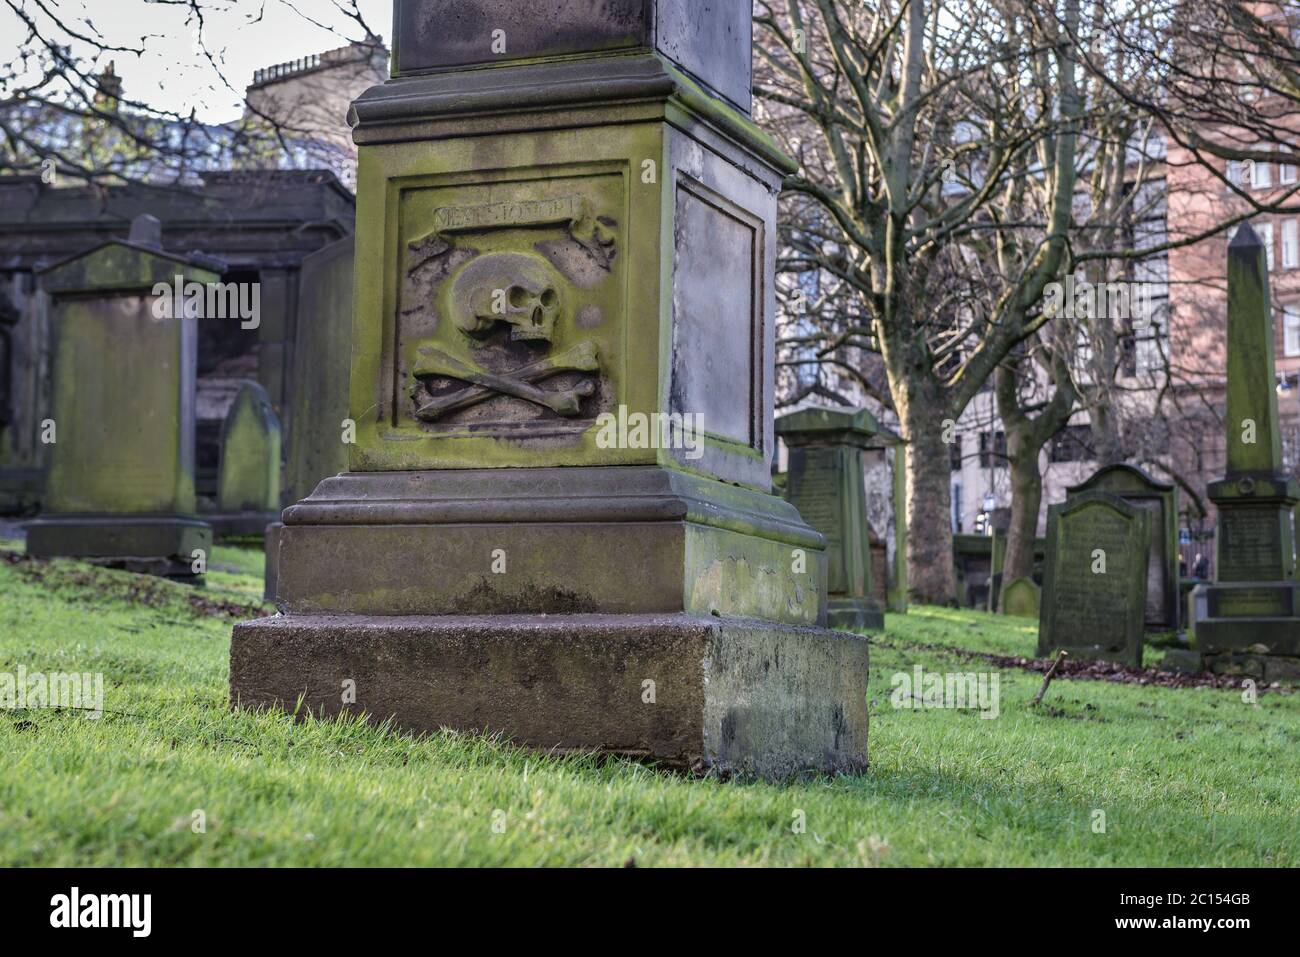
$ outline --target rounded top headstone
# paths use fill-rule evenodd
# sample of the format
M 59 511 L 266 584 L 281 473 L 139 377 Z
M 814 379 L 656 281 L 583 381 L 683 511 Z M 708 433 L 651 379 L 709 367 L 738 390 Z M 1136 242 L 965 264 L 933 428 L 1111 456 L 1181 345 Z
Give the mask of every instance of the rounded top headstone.
M 133 244 L 158 249 L 162 249 L 162 228 L 160 220 L 151 214 L 144 213 L 137 216 L 132 220 L 128 237 L 128 241 Z

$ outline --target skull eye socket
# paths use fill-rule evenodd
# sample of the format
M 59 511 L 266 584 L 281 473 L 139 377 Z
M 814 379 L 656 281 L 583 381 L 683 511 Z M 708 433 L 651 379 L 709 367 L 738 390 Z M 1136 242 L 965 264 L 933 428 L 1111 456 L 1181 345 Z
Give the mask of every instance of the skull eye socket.
M 548 288 L 541 294 L 541 302 L 543 306 L 549 309 L 554 307 L 558 301 L 558 294 L 554 289 Z
M 532 297 L 531 293 L 523 287 L 515 285 L 511 287 L 508 293 L 509 303 L 516 308 L 521 308 L 527 305 Z

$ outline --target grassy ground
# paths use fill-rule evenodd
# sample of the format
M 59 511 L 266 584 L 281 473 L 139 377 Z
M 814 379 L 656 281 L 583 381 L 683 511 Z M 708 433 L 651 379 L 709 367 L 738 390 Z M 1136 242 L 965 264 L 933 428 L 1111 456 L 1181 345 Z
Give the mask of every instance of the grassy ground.
M 256 552 L 215 550 L 209 588 L 201 590 L 72 563 L 21 563 L 0 551 L 0 670 L 103 672 L 107 713 L 97 721 L 67 710 L 0 711 L 0 865 L 429 865 L 582 865 L 853 864 L 880 865 L 1300 865 L 1300 695 L 1266 691 L 1253 706 L 1237 691 L 1154 687 L 1058 679 L 1038 710 L 1028 707 L 1042 677 L 1016 668 L 1000 671 L 1000 714 L 994 721 L 958 710 L 898 710 L 891 707 L 891 675 L 917 665 L 940 672 L 987 669 L 959 653 L 1033 654 L 1033 623 L 926 607 L 891 619 L 872 656 L 871 771 L 861 777 L 813 780 L 784 786 L 683 778 L 622 761 L 541 757 L 488 740 L 451 734 L 416 739 L 349 722 L 295 724 L 284 716 L 233 714 L 226 706 L 227 650 L 232 616 L 253 616 L 261 587 Z

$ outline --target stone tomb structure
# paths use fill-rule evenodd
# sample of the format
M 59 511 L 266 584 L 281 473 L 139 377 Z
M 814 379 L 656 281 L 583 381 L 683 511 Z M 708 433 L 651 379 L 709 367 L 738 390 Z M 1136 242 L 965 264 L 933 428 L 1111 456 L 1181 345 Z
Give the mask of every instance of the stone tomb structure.
M 1249 224 L 1243 223 L 1228 246 L 1226 476 L 1209 486 L 1208 493 L 1218 511 L 1219 530 L 1215 583 L 1203 586 L 1204 616 L 1198 614 L 1195 624 L 1195 645 L 1212 672 L 1249 674 L 1267 681 L 1300 679 L 1300 602 L 1297 595 L 1294 510 L 1300 499 L 1300 486 L 1284 472 L 1274 382 L 1274 335 L 1265 247 Z
M 1180 620 L 1178 553 L 1178 495 L 1175 485 L 1158 482 L 1143 470 L 1126 464 L 1115 464 L 1101 468 L 1085 481 L 1067 489 L 1068 496 L 1090 490 L 1109 491 L 1131 504 L 1152 511 L 1149 571 L 1145 621 L 1148 628 L 1156 630 L 1177 630 Z
M 863 452 L 879 429 L 869 411 L 863 409 L 853 413 L 811 407 L 780 418 L 775 423 L 775 433 L 789 449 L 785 497 L 798 509 L 802 518 L 825 536 L 828 567 L 828 623 L 831 628 L 881 630 L 884 623 L 882 607 L 875 595 L 869 525 L 867 520 Z
M 1049 508 L 1046 574 L 1041 597 L 1038 655 L 1051 656 L 1062 648 L 1076 658 L 1105 659 L 1140 668 L 1142 660 L 1149 557 L 1149 511 L 1132 505 L 1107 492 L 1086 491 Z
M 187 282 L 215 282 L 220 267 L 163 252 L 157 220 L 145 215 L 135 220 L 128 240 L 111 241 L 44 271 L 40 281 L 52 300 L 52 371 L 56 385 L 52 405 L 49 468 L 42 515 L 27 526 L 27 553 L 35 557 L 77 557 L 134 570 L 185 578 L 192 577 L 195 552 L 211 550 L 212 528 L 195 517 L 193 408 L 195 396 L 196 320 L 188 316 L 157 317 L 151 292 L 154 284 L 181 274 Z
M 294 406 L 300 392 L 330 393 L 329 406 L 346 405 L 347 381 L 336 373 L 337 363 L 300 369 L 300 355 L 317 352 L 316 339 L 338 340 L 330 325 L 337 320 L 333 299 L 321 310 L 311 301 L 338 288 L 332 281 L 322 290 L 318 274 L 309 275 L 305 257 L 352 232 L 355 200 L 332 174 L 316 170 L 258 170 L 202 173 L 202 183 L 181 188 L 137 184 L 87 187 L 43 184 L 38 176 L 0 176 L 0 514 L 25 514 L 39 511 L 51 447 L 41 442 L 41 423 L 52 416 L 53 395 L 59 384 L 50 371 L 52 314 L 49 299 L 36 281 L 43 269 L 127 236 L 125 225 L 142 213 L 161 220 L 163 250 L 184 259 L 195 249 L 225 264 L 219 281 L 258 291 L 256 324 L 242 319 L 199 319 L 194 437 L 196 498 L 200 515 L 216 512 L 223 422 L 244 381 L 259 382 L 270 397 L 295 462 Z M 312 483 L 313 473 L 298 479 L 289 465 L 284 486 Z M 350 294 L 344 300 L 347 340 L 350 330 Z M 337 418 L 330 426 L 336 441 L 339 434 Z
M 750 119 L 751 7 L 743 0 L 701 5 L 680 0 L 539 8 L 502 0 L 467 0 L 455 21 L 439 17 L 439 3 L 397 0 L 394 78 L 353 103 L 359 170 L 350 414 L 359 428 L 348 469 L 284 512 L 279 549 L 278 617 L 237 625 L 231 645 L 231 694 L 235 705 L 293 707 L 301 695 L 312 713 L 355 709 L 407 729 L 496 731 L 542 749 L 604 749 L 675 765 L 778 777 L 810 769 L 854 771 L 866 766 L 868 647 L 865 637 L 828 630 L 825 540 L 771 490 L 776 196 L 792 165 Z M 613 430 L 640 415 L 663 428 Z M 356 702 L 341 702 L 343 680 L 355 681 Z

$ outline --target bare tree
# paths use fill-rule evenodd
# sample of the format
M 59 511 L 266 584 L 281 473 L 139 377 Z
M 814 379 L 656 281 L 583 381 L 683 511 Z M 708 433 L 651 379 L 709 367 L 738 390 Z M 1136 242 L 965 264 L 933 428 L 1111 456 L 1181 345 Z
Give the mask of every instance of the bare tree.
M 859 305 L 861 321 L 841 324 L 816 347 L 822 357 L 842 349 L 878 351 L 889 401 L 907 446 L 908 560 L 910 593 L 915 600 L 948 604 L 953 590 L 948 444 L 953 423 L 1007 355 L 1046 321 L 1034 308 L 1065 256 L 1075 178 L 1075 147 L 1083 113 L 1073 37 L 1080 0 L 1059 0 L 1055 17 L 1037 15 L 1030 5 L 1004 0 L 964 3 L 905 0 L 853 4 L 819 0 L 759 1 L 756 14 L 763 64 L 755 88 L 779 133 L 801 162 L 801 171 L 786 182 L 788 192 L 823 215 L 802 231 L 813 238 L 798 249 L 811 265 L 844 285 Z M 1031 254 L 992 275 L 976 250 L 997 232 L 1024 228 L 1002 216 L 1001 200 L 1009 180 L 1021 175 L 1042 155 L 1047 164 L 1035 170 L 1052 202 Z
M 126 96 L 114 62 L 144 55 L 162 38 L 147 35 L 127 44 L 110 41 L 83 6 L 70 11 L 60 0 L 0 0 L 0 34 L 16 40 L 17 56 L 0 67 L 0 172 L 44 175 L 103 185 L 135 183 L 186 188 L 205 170 L 282 164 L 321 139 L 320 118 L 302 110 L 269 110 L 257 102 L 244 102 L 243 118 L 231 123 L 214 125 L 187 114 L 159 108 L 146 99 Z M 210 48 L 204 28 L 212 16 L 232 11 L 233 0 L 125 0 L 140 7 L 181 10 L 194 39 L 191 61 L 177 66 L 208 72 L 215 87 L 229 91 L 235 101 L 244 101 L 242 83 L 236 87 L 226 75 L 223 50 Z M 360 12 L 357 0 L 332 0 L 328 18 L 312 19 L 289 0 L 261 0 L 250 20 L 259 21 L 268 2 L 282 4 L 300 17 L 347 40 L 380 43 Z

